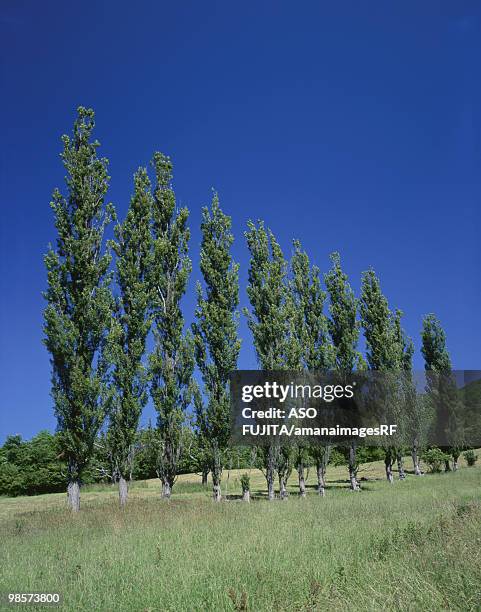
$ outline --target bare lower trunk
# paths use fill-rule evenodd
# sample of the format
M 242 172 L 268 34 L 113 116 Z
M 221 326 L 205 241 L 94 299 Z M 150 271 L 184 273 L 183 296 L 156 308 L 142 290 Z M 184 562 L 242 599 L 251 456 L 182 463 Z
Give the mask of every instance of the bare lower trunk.
M 390 459 L 386 459 L 385 462 L 385 467 L 386 475 L 388 482 L 392 484 L 394 481 L 392 470 L 392 460 Z
M 350 468 L 349 472 L 350 488 L 353 491 L 359 491 L 360 487 L 355 474 Z
M 270 502 L 275 499 L 274 477 L 272 473 L 272 477 L 268 477 L 267 479 L 268 491 L 268 498 Z
M 128 484 L 125 478 L 121 475 L 120 476 L 118 481 L 119 497 L 120 506 L 124 508 L 127 502 L 128 492 Z
M 162 498 L 169 499 L 170 499 L 171 495 L 171 486 L 169 482 L 167 481 L 163 481 L 162 484 Z
M 416 443 L 414 443 L 412 449 L 411 454 L 413 463 L 413 467 L 415 475 L 417 476 L 422 475 L 418 453 L 418 448 Z
M 220 484 L 215 485 L 214 483 L 213 488 L 213 501 L 218 502 L 220 502 L 222 497 L 221 494 L 221 488 Z
M 246 502 L 250 502 L 250 491 L 251 490 L 247 489 L 243 491 L 242 500 L 242 501 Z
M 453 471 L 457 471 L 458 469 L 458 460 L 457 458 L 453 458 L 453 465 L 452 467 Z
M 265 474 L 267 483 L 268 493 L 268 497 L 269 501 L 273 501 L 275 498 L 275 489 L 274 485 L 276 461 L 275 456 L 275 450 L 274 445 L 270 444 L 267 450 L 265 466 Z
M 72 512 L 78 512 L 80 509 L 80 486 L 78 480 L 68 482 L 67 492 L 67 496 L 68 506 Z
M 318 488 L 317 486 L 318 493 L 321 497 L 325 495 L 325 470 L 324 466 L 320 463 L 318 463 L 316 467 L 318 483 Z
M 287 500 L 288 496 L 288 494 L 286 486 L 286 482 L 284 477 L 279 477 L 279 496 L 281 500 Z
M 405 474 L 403 457 L 401 452 L 397 452 L 397 462 L 399 479 L 402 480 L 406 479 L 406 474 Z
M 445 472 L 450 472 L 451 470 L 450 461 L 448 458 L 445 462 Z
M 304 469 L 304 464 L 300 463 L 298 466 L 299 491 L 299 495 L 303 498 L 306 497 L 306 487 Z
M 354 441 L 350 446 L 349 451 L 349 471 L 350 489 L 353 491 L 359 491 L 360 487 L 357 478 L 357 469 L 358 469 L 356 457 L 356 446 Z
M 209 470 L 208 468 L 204 467 L 202 471 L 202 484 L 203 486 L 207 486 Z
M 178 463 L 182 450 L 182 436 L 177 437 L 171 432 L 163 439 L 162 450 L 157 465 L 157 474 L 162 483 L 162 498 L 169 500 L 171 496 L 173 486 L 176 480 Z
M 216 503 L 221 501 L 221 485 L 222 467 L 221 454 L 220 450 L 216 444 L 214 444 L 212 450 L 211 475 L 213 486 L 213 499 Z

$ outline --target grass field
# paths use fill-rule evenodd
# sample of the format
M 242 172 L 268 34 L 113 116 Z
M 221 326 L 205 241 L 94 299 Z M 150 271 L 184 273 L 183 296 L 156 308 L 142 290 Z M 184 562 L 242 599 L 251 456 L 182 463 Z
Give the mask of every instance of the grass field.
M 35 497 L 0 498 L 0 592 L 60 592 L 63 598 L 62 610 L 142 611 L 253 610 L 398 610 L 402 611 L 481 610 L 481 467 L 466 468 L 463 463 L 459 472 L 408 478 L 391 486 L 383 480 L 383 463 L 372 463 L 361 469 L 363 491 L 354 494 L 347 490 L 346 468 L 330 468 L 326 498 L 316 496 L 314 470 L 308 475 L 309 495 L 303 500 L 292 494 L 287 502 L 265 502 L 263 474 L 253 471 L 250 478 L 255 499 L 249 505 L 234 500 L 240 493 L 240 471 L 225 472 L 223 485 L 230 501 L 212 504 L 209 490 L 202 489 L 197 475 L 180 476 L 170 503 L 159 499 L 159 481 L 134 483 L 126 511 L 118 509 L 116 491 L 107 486 L 91 487 L 82 493 L 82 511 L 74 517 L 65 508 L 65 495 L 54 494 Z M 289 482 L 291 493 L 295 492 L 296 478 L 294 473 Z M 40 609 L 30 605 L 24 609 Z

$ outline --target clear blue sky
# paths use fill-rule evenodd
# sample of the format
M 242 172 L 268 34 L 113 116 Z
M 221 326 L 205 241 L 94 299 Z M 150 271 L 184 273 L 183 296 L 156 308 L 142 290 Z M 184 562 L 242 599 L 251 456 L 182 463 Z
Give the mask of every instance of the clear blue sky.
M 479 245 L 481 178 L 481 3 L 468 1 L 276 2 L 81 2 L 2 0 L 0 7 L 1 84 L 1 168 L 0 443 L 8 432 L 30 437 L 42 428 L 55 428 L 50 391 L 50 365 L 42 341 L 42 292 L 46 283 L 42 257 L 54 235 L 49 199 L 54 186 L 63 186 L 64 173 L 59 158 L 61 134 L 71 129 L 75 109 L 79 104 L 95 107 L 101 152 L 110 159 L 111 197 L 121 217 L 126 213 L 135 168 L 147 164 L 154 149 L 173 156 L 177 197 L 191 209 L 193 277 L 184 308 L 189 321 L 194 309 L 193 281 L 199 277 L 198 260 L 200 207 L 209 201 L 212 186 L 219 191 L 222 206 L 233 218 L 236 258 L 241 264 L 241 284 L 245 286 L 248 256 L 242 234 L 249 218 L 264 218 L 289 255 L 291 238 L 298 237 L 323 272 L 329 268 L 328 253 L 338 249 L 357 292 L 361 271 L 374 266 L 391 305 L 405 311 L 404 325 L 417 344 L 416 366 L 422 367 L 418 340 L 422 316 L 434 310 L 446 329 L 450 353 L 456 368 L 481 368 Z M 256 367 L 250 338 L 243 320 L 241 367 Z M 148 407 L 143 422 L 153 413 Z M 244 288 L 240 300 L 246 306 Z

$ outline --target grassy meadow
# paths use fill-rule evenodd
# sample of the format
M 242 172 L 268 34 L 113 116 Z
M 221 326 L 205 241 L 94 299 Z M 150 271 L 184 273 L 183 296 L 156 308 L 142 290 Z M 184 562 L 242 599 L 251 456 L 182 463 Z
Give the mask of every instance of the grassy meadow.
M 201 487 L 198 475 L 182 475 L 176 484 L 171 501 L 159 500 L 160 483 L 154 480 L 132 484 L 128 506 L 123 512 L 118 508 L 116 490 L 108 486 L 94 486 L 82 491 L 81 513 L 69 515 L 64 494 L 0 499 L 0 592 L 61 592 L 63 610 L 140 611 L 267 610 L 403 610 L 481 610 L 481 467 L 462 467 L 455 473 L 409 477 L 392 485 L 384 481 L 382 462 L 364 465 L 359 474 L 363 490 L 359 493 L 348 492 L 345 467 L 329 468 L 327 496 L 319 499 L 315 491 L 315 472 L 311 470 L 308 477 L 309 493 L 306 499 L 296 497 L 296 473 L 289 478 L 290 500 L 265 502 L 263 474 L 251 471 L 251 488 L 255 498 L 250 505 L 236 501 L 241 492 L 239 471 L 224 472 L 223 491 L 230 499 L 220 504 L 211 503 L 210 490 Z M 3 604 L 8 611 L 20 607 Z M 41 609 L 31 605 L 23 609 Z

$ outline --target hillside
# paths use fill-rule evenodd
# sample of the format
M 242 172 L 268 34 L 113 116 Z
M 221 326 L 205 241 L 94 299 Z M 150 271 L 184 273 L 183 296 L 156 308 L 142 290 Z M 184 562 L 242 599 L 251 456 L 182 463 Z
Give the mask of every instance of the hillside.
M 171 501 L 159 500 L 159 481 L 134 482 L 127 510 L 118 510 L 116 491 L 108 487 L 92 487 L 82 494 L 82 511 L 74 517 L 65 510 L 65 494 L 56 494 L 25 498 L 0 498 L 0 534 L 2 539 L 0 591 L 34 591 L 61 592 L 64 610 L 162 611 L 167 610 L 322 610 L 397 610 L 478 610 L 481 599 L 481 467 L 462 468 L 456 473 L 409 477 L 390 486 L 382 478 L 384 466 L 380 462 L 366 465 L 360 474 L 364 491 L 352 494 L 346 489 L 345 468 L 333 468 L 329 470 L 327 496 L 322 499 L 315 494 L 313 470 L 308 480 L 310 494 L 303 500 L 291 495 L 289 501 L 268 503 L 260 498 L 265 489 L 262 474 L 251 472 L 252 491 L 258 496 L 251 504 L 229 501 L 215 505 L 195 474 L 180 476 Z M 233 501 L 240 492 L 239 472 L 224 473 L 224 491 Z M 293 492 L 296 484 L 294 474 L 288 483 Z

